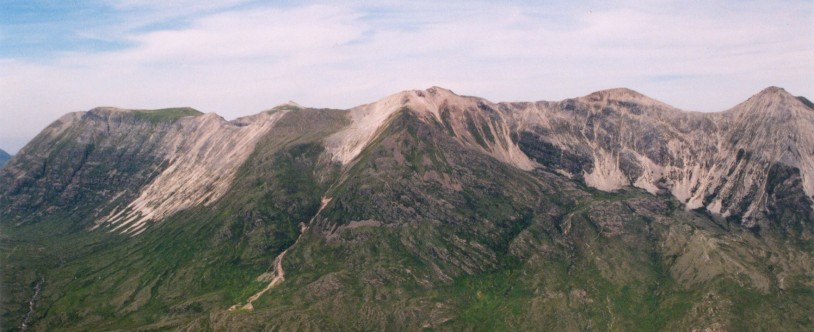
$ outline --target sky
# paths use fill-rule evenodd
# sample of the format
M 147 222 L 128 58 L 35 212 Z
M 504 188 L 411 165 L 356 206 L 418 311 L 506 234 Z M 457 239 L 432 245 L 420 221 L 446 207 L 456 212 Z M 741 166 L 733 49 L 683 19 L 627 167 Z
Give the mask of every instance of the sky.
M 814 97 L 814 1 L 403 1 L 374 1 L 120 0 L 0 0 L 0 148 L 15 153 L 42 129 L 65 113 L 105 106 L 140 109 L 188 106 L 230 119 L 259 112 L 291 100 L 308 107 L 349 108 L 404 90 L 442 86 L 462 95 L 475 95 L 494 101 L 562 100 L 609 88 L 627 87 L 687 111 L 724 111 L 769 86 L 781 86 L 793 94 Z

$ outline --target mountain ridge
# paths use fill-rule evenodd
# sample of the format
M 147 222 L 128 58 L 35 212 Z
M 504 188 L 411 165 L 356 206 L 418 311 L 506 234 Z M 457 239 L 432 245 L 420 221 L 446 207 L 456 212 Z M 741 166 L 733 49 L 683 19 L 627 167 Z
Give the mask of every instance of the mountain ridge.
M 143 113 L 100 110 L 66 115 L 33 139 L 0 174 L 0 248 L 5 253 L 0 314 L 4 326 L 29 326 L 33 329 L 118 330 L 149 329 L 206 330 L 388 330 L 432 328 L 442 330 L 576 330 L 580 329 L 677 330 L 811 329 L 814 281 L 814 209 L 806 189 L 812 136 L 804 131 L 810 113 L 778 90 L 740 105 L 743 112 L 682 113 L 628 90 L 618 89 L 555 102 L 496 103 L 435 87 L 424 90 L 409 90 L 347 110 L 316 109 L 287 104 L 230 122 L 213 113 L 195 114 L 189 110 Z M 764 116 L 766 121 L 748 121 L 754 116 Z
M 660 100 L 650 97 L 636 90 L 624 87 L 610 88 L 595 91 L 582 96 L 567 98 L 561 100 L 509 101 L 491 101 L 485 98 L 471 95 L 459 95 L 452 90 L 441 86 L 432 86 L 425 89 L 410 89 L 397 92 L 370 103 L 351 107 L 351 109 L 373 104 L 397 96 L 405 96 L 411 93 L 428 93 L 436 96 L 440 90 L 442 95 L 466 98 L 473 98 L 495 104 L 507 104 L 560 103 L 570 100 L 602 97 L 609 97 L 614 100 L 627 101 L 638 99 L 645 100 L 647 104 L 661 104 L 675 110 L 687 113 L 712 114 L 726 113 L 738 105 L 751 99 L 767 95 L 781 94 L 796 99 L 804 106 L 808 107 L 802 99 L 808 99 L 803 96 L 794 96 L 782 87 L 774 86 L 767 87 L 750 96 L 746 100 L 726 109 L 711 112 L 687 110 L 678 108 Z M 64 116 L 75 113 L 80 114 L 93 111 L 102 111 L 106 110 L 120 112 L 157 112 L 169 110 L 185 110 L 197 113 L 189 116 L 196 116 L 205 114 L 192 107 L 186 106 L 155 109 L 147 109 L 127 108 L 112 106 L 98 106 L 85 111 L 68 112 Z M 281 108 L 314 108 L 306 105 L 302 105 L 294 101 L 288 101 L 268 109 L 273 110 Z M 244 115 L 228 121 L 254 116 L 263 112 L 252 114 Z
M 747 145 L 755 147 L 758 141 L 765 145 L 757 152 L 767 162 L 778 162 L 802 170 L 800 175 L 805 196 L 814 197 L 814 157 L 801 152 L 796 145 L 814 146 L 814 142 L 804 134 L 807 128 L 814 130 L 814 114 L 799 111 L 806 106 L 798 99 L 779 87 L 769 87 L 727 111 L 717 113 L 687 113 L 627 88 L 601 90 L 582 97 L 557 102 L 494 103 L 479 97 L 461 96 L 446 88 L 432 87 L 425 90 L 404 90 L 373 103 L 361 105 L 348 110 L 351 125 L 325 139 L 327 152 L 335 160 L 347 166 L 385 127 L 392 115 L 405 108 L 432 122 L 442 123 L 450 134 L 467 146 L 526 171 L 546 166 L 571 178 L 582 178 L 587 185 L 604 191 L 616 191 L 625 186 L 639 187 L 653 193 L 666 189 L 690 208 L 704 208 L 722 216 L 739 215 L 743 219 L 760 212 L 764 199 L 759 193 L 757 203 L 739 207 L 755 195 L 754 192 L 724 192 L 736 196 L 734 201 L 710 199 L 709 193 L 727 189 L 725 178 L 732 175 L 709 166 L 726 162 L 734 167 L 743 148 L 727 147 L 722 135 L 733 145 L 741 139 L 724 133 L 748 126 L 749 131 L 763 136 L 751 140 Z M 107 122 L 103 131 L 110 132 L 111 123 L 121 123 L 120 116 L 148 114 L 149 123 L 171 128 L 189 127 L 182 136 L 203 135 L 223 145 L 238 144 L 243 147 L 240 157 L 229 163 L 229 169 L 235 170 L 245 159 L 257 138 L 265 135 L 274 125 L 272 121 L 288 111 L 302 109 L 301 106 L 288 103 L 264 112 L 227 121 L 215 113 L 204 114 L 190 108 L 127 110 L 113 107 L 99 107 L 86 112 L 67 113 L 43 132 L 58 137 L 67 126 L 99 116 L 99 121 Z M 137 200 L 115 209 L 98 222 L 125 222 L 120 227 L 133 222 L 141 226 L 146 220 L 157 220 L 188 206 L 190 203 L 170 203 L 173 200 L 154 191 L 168 186 L 160 176 L 141 195 L 146 201 Z M 185 180 L 184 190 L 191 190 L 200 194 L 187 194 L 182 199 L 196 205 L 214 198 L 191 198 L 204 195 L 204 189 L 217 183 L 222 193 L 232 180 L 227 180 L 233 171 L 204 171 L 213 180 L 206 180 L 195 186 L 196 181 Z M 216 133 L 205 133 L 211 130 L 216 132 L 221 129 L 253 127 L 253 136 L 242 144 Z M 179 143 L 157 143 L 158 145 L 172 144 L 176 150 L 165 152 L 168 161 L 189 159 L 194 154 L 204 153 L 189 145 L 190 157 L 180 157 Z M 698 155 L 716 158 L 709 151 L 731 150 L 729 161 L 695 160 Z M 777 130 L 767 129 L 765 123 L 788 126 L 796 133 L 794 137 L 777 137 Z M 543 147 L 549 150 L 539 151 L 538 143 L 527 143 L 523 152 L 524 137 L 536 135 L 535 142 L 543 142 Z M 703 166 L 701 169 L 687 169 L 684 161 Z M 198 174 L 190 170 L 178 171 L 179 174 Z M 688 153 L 681 146 L 694 146 Z M 528 153 L 543 153 L 536 159 Z M 644 131 L 629 127 L 650 127 Z M 754 172 L 756 170 L 743 168 L 743 172 Z M 808 121 L 791 121 L 800 117 Z M 708 143 L 712 138 L 719 141 L 713 144 Z M 536 130 L 547 137 L 533 134 Z M 197 148 L 210 148 L 207 143 Z M 639 144 L 636 137 L 645 137 Z

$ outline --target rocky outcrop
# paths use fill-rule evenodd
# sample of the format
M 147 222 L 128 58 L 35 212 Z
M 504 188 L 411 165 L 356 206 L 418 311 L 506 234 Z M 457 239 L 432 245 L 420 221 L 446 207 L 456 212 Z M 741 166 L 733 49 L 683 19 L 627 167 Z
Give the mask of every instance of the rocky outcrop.
M 778 167 L 794 168 L 801 183 L 796 194 L 802 200 L 813 195 L 814 158 L 814 114 L 800 101 L 780 88 L 771 87 L 728 111 L 719 113 L 702 113 L 684 112 L 626 89 L 601 91 L 584 97 L 555 103 L 500 104 L 506 115 L 514 118 L 514 127 L 521 146 L 531 157 L 547 167 L 583 179 L 587 185 L 610 192 L 625 186 L 639 187 L 653 193 L 668 191 L 690 209 L 703 208 L 712 213 L 735 219 L 750 227 L 758 227 L 762 216 L 771 212 L 767 202 L 769 192 L 767 185 L 773 181 L 772 169 Z
M 174 129 L 162 138 L 162 149 L 158 152 L 167 166 L 152 181 L 139 191 L 138 197 L 125 206 L 118 206 L 106 216 L 97 220 L 97 225 L 111 224 L 114 230 L 122 229 L 127 233 L 137 234 L 146 229 L 147 221 L 158 221 L 178 211 L 199 205 L 207 205 L 218 199 L 230 188 L 238 167 L 248 158 L 257 142 L 285 112 L 264 113 L 230 122 L 213 113 L 206 114 L 199 117 L 180 119 Z

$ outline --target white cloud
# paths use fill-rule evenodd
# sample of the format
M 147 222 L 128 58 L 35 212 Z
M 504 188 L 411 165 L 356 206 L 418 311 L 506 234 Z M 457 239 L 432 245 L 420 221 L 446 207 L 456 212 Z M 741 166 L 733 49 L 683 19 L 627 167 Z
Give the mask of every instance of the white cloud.
M 586 94 L 598 89 L 626 86 L 682 108 L 710 111 L 727 109 L 768 85 L 781 85 L 793 93 L 814 96 L 814 12 L 808 2 L 788 3 L 788 8 L 757 4 L 719 8 L 719 4 L 685 8 L 667 1 L 656 6 L 634 4 L 621 9 L 592 6 L 533 7 L 521 4 L 432 4 L 421 2 L 398 8 L 386 3 L 379 7 L 311 5 L 283 7 L 254 7 L 227 0 L 213 6 L 193 9 L 201 14 L 169 29 L 133 29 L 135 16 L 129 16 L 104 36 L 128 42 L 133 46 L 116 51 L 67 53 L 40 64 L 22 59 L 0 61 L 0 109 L 5 120 L 0 125 L 0 146 L 16 150 L 23 141 L 65 112 L 88 109 L 98 105 L 145 108 L 186 105 L 232 117 L 254 113 L 291 99 L 306 105 L 345 108 L 372 101 L 399 90 L 442 85 L 461 93 L 486 97 L 495 100 L 554 100 Z M 167 7 L 149 7 L 151 22 L 170 18 L 185 3 L 177 2 Z M 146 8 L 142 1 L 125 1 L 120 8 Z
M 185 10 L 205 8 L 206 9 L 222 8 L 247 2 L 247 0 L 210 0 L 206 1 L 192 0 L 165 0 L 161 1 L 145 0 L 111 0 L 109 1 L 103 1 L 110 5 L 122 9 L 142 8 L 155 9 L 160 9 Z
M 132 50 L 106 55 L 109 60 L 118 60 L 133 61 L 138 63 L 172 61 L 179 60 L 195 62 L 210 60 L 241 60 L 262 57 L 288 57 L 306 52 L 327 49 L 346 43 L 361 33 L 361 28 L 354 21 L 354 15 L 344 10 L 332 7 L 315 6 L 289 10 L 247 10 L 209 16 L 195 22 L 191 27 L 179 30 L 159 31 L 133 36 L 132 40 L 139 46 Z

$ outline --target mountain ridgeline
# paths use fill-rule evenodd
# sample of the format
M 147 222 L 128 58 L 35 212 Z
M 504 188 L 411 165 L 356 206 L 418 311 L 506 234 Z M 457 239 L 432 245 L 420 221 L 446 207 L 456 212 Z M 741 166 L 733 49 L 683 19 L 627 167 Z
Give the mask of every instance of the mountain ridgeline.
M 65 115 L 41 132 L 0 170 L 0 241 L 3 251 L 1 314 L 3 329 L 66 330 L 168 329 L 181 330 L 418 330 L 811 330 L 814 326 L 814 190 L 814 109 L 809 101 L 772 86 L 727 111 L 716 113 L 685 112 L 627 89 L 611 89 L 564 101 L 496 103 L 434 87 L 394 94 L 376 102 L 345 110 L 307 108 L 292 103 L 231 121 L 188 108 L 129 110 L 106 107 Z

